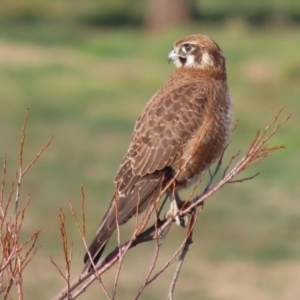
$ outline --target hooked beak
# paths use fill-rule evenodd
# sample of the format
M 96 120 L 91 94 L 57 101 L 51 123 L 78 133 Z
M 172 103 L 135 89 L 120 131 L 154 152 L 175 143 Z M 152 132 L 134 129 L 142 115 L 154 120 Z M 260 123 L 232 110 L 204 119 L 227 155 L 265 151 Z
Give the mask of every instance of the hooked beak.
M 169 53 L 168 57 L 168 61 L 169 63 L 174 61 L 179 57 L 177 53 L 176 54 L 175 50 L 173 50 Z

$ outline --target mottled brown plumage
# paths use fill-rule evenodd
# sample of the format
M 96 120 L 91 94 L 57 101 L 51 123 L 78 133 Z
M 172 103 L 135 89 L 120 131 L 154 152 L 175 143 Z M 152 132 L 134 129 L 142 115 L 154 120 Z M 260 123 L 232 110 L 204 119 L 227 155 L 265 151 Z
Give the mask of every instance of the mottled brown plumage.
M 150 204 L 157 199 L 162 188 L 178 173 L 173 187 L 176 191 L 189 185 L 220 156 L 231 132 L 232 122 L 232 104 L 226 80 L 225 58 L 219 46 L 209 37 L 202 35 L 192 35 L 174 43 L 173 48 L 169 55 L 169 61 L 173 62 L 177 68 L 173 74 L 159 91 L 150 99 L 135 125 L 128 151 L 123 160 L 115 179 L 116 189 L 114 196 L 91 245 L 89 251 L 94 263 L 98 261 L 107 242 L 116 228 L 116 209 L 115 205 L 117 202 L 118 219 L 119 225 L 125 224 L 137 211 L 141 212 Z M 84 260 L 87 265 L 91 264 L 87 253 Z

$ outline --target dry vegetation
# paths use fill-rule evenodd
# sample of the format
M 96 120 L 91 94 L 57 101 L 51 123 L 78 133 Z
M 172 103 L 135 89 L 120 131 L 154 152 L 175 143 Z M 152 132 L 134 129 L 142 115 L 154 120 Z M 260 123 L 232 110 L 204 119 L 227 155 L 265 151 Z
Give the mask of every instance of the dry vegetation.
M 161 206 L 150 206 L 139 222 L 137 216 L 135 229 L 130 240 L 122 244 L 120 238 L 120 233 L 118 227 L 118 247 L 110 253 L 91 271 L 85 270 L 75 279 L 71 279 L 71 267 L 73 255 L 73 245 L 69 243 L 66 229 L 64 212 L 60 210 L 60 229 L 63 247 L 64 266 L 60 267 L 56 262 L 51 259 L 52 263 L 66 284 L 65 288 L 52 299 L 74 299 L 86 291 L 93 281 L 98 280 L 100 286 L 108 299 L 116 299 L 119 278 L 121 271 L 126 272 L 122 267 L 124 256 L 132 247 L 136 247 L 145 242 L 155 242 L 156 248 L 146 276 L 133 299 L 140 298 L 145 288 L 153 282 L 173 264 L 178 263 L 170 284 L 168 299 L 174 299 L 174 292 L 181 268 L 190 246 L 193 242 L 192 238 L 195 225 L 206 200 L 226 184 L 238 184 L 256 177 L 258 173 L 250 177 L 235 177 L 254 164 L 280 149 L 283 145 L 272 147 L 267 146 L 270 140 L 281 126 L 288 120 L 290 116 L 278 121 L 282 108 L 272 121 L 262 132 L 258 132 L 255 138 L 250 145 L 244 156 L 236 162 L 239 152 L 231 157 L 228 163 L 223 163 L 223 154 L 218 162 L 214 171 L 209 170 L 210 180 L 201 194 L 195 196 L 196 187 L 202 182 L 203 176 L 192 191 L 185 204 L 179 211 L 179 216 L 189 215 L 189 221 L 184 238 L 170 259 L 166 260 L 159 269 L 155 270 L 161 251 L 161 247 L 174 221 L 171 217 L 167 219 L 161 216 L 162 207 L 166 203 L 162 202 Z M 22 181 L 27 172 L 36 162 L 44 150 L 50 145 L 52 138 L 44 145 L 30 163 L 25 168 L 23 162 L 23 154 L 26 137 L 26 127 L 28 119 L 28 110 L 22 129 L 19 159 L 19 169 L 10 186 L 9 192 L 5 198 L 6 170 L 6 158 L 4 157 L 0 205 L 1 216 L 0 220 L 1 236 L 0 244 L 2 255 L 0 263 L 0 276 L 1 288 L 0 293 L 7 299 L 13 298 L 24 299 L 23 286 L 23 271 L 31 262 L 37 250 L 36 243 L 40 232 L 39 228 L 23 242 L 20 239 L 23 221 L 26 216 L 26 211 L 30 202 L 30 196 L 27 196 L 24 206 L 20 205 L 20 197 Z M 87 250 L 85 223 L 85 214 L 84 207 L 85 195 L 82 187 L 81 221 L 77 217 L 70 202 L 70 210 L 76 224 L 81 240 Z M 108 289 L 102 281 L 101 276 L 118 262 L 112 292 Z M 149 222 L 152 213 L 157 216 L 154 226 Z M 223 173 L 221 179 L 215 184 L 214 180 L 219 172 Z M 168 187 L 161 191 L 160 197 L 162 196 Z M 221 169 L 222 163 L 226 166 L 224 170 Z

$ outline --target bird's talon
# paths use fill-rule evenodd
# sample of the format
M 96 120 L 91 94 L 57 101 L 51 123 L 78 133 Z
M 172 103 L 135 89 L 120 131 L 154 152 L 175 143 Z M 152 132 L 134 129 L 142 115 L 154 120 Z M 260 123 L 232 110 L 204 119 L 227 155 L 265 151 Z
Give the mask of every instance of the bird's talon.
M 185 228 L 187 227 L 189 223 L 191 218 L 191 214 L 189 213 L 187 213 L 182 216 L 182 220 L 183 226 L 181 226 Z
M 189 222 L 190 218 L 190 214 L 188 213 L 183 216 L 179 216 L 178 214 L 174 216 L 174 214 L 170 211 L 166 213 L 165 218 L 174 218 L 176 223 L 176 225 L 183 227 L 181 228 L 186 228 Z

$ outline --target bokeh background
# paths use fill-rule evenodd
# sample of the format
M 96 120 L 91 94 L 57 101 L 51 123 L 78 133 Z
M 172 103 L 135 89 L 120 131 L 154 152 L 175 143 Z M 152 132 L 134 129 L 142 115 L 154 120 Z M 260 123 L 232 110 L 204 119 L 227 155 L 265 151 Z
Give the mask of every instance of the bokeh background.
M 7 185 L 17 170 L 21 129 L 26 110 L 30 109 L 24 158 L 28 163 L 50 136 L 54 135 L 54 141 L 23 181 L 21 197 L 24 202 L 27 194 L 31 194 L 31 202 L 25 221 L 22 238 L 27 239 L 34 230 L 42 229 L 38 243 L 41 247 L 23 277 L 26 299 L 50 299 L 64 286 L 64 282 L 50 262 L 51 256 L 60 266 L 64 267 L 58 216 L 61 207 L 65 212 L 69 238 L 74 247 L 72 276 L 78 275 L 83 266 L 84 248 L 68 209 L 70 200 L 80 213 L 80 184 L 84 184 L 86 199 L 87 237 L 91 240 L 114 191 L 113 179 L 128 145 L 134 123 L 145 103 L 172 73 L 174 66 L 167 64 L 167 56 L 175 40 L 192 33 L 204 33 L 214 38 L 222 48 L 227 59 L 228 81 L 234 101 L 234 116 L 240 122 L 233 134 L 227 157 L 239 150 L 245 150 L 259 129 L 263 129 L 281 107 L 285 105 L 284 116 L 292 112 L 292 117 L 271 141 L 271 145 L 284 143 L 286 148 L 251 168 L 247 175 L 260 171 L 260 176 L 250 181 L 226 186 L 208 201 L 198 223 L 193 243 L 183 267 L 176 291 L 177 299 L 229 300 L 238 299 L 300 299 L 300 216 L 299 203 L 300 158 L 299 154 L 300 118 L 300 2 L 296 0 L 199 0 L 195 1 L 177 0 L 152 0 L 144 1 L 122 0 L 48 1 L 42 0 L 0 1 L 0 155 L 7 157 Z M 126 259 L 120 281 L 117 299 L 132 299 L 148 269 L 154 246 L 149 244 L 130 251 Z M 141 299 L 165 299 L 174 267 L 147 288 Z M 181 228 L 174 228 L 162 249 L 161 264 L 170 257 L 184 234 Z M 105 299 L 100 287 L 95 284 L 80 299 Z M 114 269 L 103 278 L 111 288 Z M 125 235 L 132 231 L 132 223 L 124 228 Z

